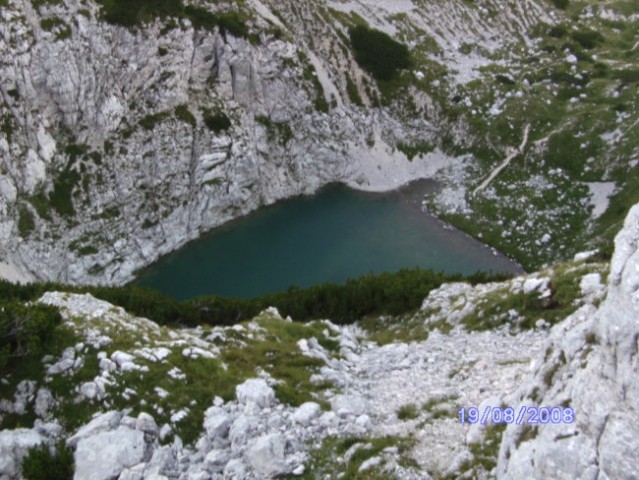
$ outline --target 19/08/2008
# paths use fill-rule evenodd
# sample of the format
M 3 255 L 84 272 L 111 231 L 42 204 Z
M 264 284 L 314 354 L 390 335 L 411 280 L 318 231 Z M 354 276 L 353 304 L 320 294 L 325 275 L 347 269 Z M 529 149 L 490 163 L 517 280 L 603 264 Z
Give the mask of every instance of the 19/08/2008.
M 573 409 L 569 407 L 531 407 L 523 405 L 516 410 L 511 407 L 505 407 L 507 408 L 487 406 L 481 410 L 476 407 L 461 407 L 458 411 L 458 416 L 461 423 L 468 423 L 472 424 L 479 423 L 484 425 L 489 422 L 496 424 L 500 424 L 504 423 L 509 424 L 545 424 L 574 423 L 575 419 L 575 414 Z

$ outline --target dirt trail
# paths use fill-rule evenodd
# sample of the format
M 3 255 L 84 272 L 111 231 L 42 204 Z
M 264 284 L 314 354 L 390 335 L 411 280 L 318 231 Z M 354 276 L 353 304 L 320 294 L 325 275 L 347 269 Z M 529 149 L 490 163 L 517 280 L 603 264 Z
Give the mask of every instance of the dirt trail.
M 502 170 L 506 168 L 511 161 L 520 154 L 521 154 L 527 143 L 530 130 L 530 124 L 527 124 L 524 129 L 522 142 L 519 147 L 515 148 L 511 148 L 509 153 L 502 163 L 492 171 L 488 178 L 473 191 L 473 196 L 477 194 L 480 191 L 486 188 L 490 183 Z

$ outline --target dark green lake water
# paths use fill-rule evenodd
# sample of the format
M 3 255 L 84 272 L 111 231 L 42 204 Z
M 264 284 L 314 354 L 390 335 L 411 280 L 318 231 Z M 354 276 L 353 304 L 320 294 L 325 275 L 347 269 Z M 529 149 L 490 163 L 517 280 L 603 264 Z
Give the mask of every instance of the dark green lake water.
M 326 282 L 342 282 L 369 272 L 392 272 L 404 268 L 420 267 L 448 272 L 472 273 L 478 270 L 501 272 L 521 272 L 520 266 L 500 255 L 495 256 L 492 250 L 459 231 L 447 228 L 435 218 L 419 210 L 419 205 L 424 193 L 434 188 L 434 183 L 419 181 L 397 192 L 378 194 L 358 192 L 339 185 L 331 185 L 312 197 L 301 197 L 281 202 L 224 225 L 161 260 L 143 272 L 135 283 L 151 287 L 180 299 L 187 299 L 198 295 L 213 294 L 246 298 L 287 288 L 291 285 L 306 286 Z

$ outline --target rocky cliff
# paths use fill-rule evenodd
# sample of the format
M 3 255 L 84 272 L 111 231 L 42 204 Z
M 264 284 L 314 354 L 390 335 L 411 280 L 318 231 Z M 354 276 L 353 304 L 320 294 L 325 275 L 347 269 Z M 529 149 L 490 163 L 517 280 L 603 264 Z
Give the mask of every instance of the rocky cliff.
M 90 2 L 87 9 L 81 2 L 42 2 L 37 9 L 27 0 L 2 5 L 2 115 L 4 126 L 0 148 L 3 164 L 0 179 L 3 259 L 26 277 L 74 282 L 119 282 L 130 279 L 132 272 L 215 226 L 274 200 L 313 191 L 332 181 L 359 182 L 370 188 L 390 188 L 394 183 L 370 183 L 357 164 L 370 149 L 367 140 L 379 148 L 380 174 L 386 176 L 394 155 L 386 153 L 378 132 L 406 129 L 382 111 L 364 112 L 339 106 L 327 112 L 315 110 L 316 95 L 344 105 L 339 92 L 325 73 L 325 89 L 308 79 L 308 72 L 318 72 L 291 38 L 296 33 L 277 28 L 271 19 L 282 25 L 264 5 L 245 8 L 253 16 L 251 27 L 259 37 L 259 44 L 218 32 L 195 29 L 187 19 L 171 28 L 159 20 L 133 30 L 100 21 L 100 6 Z M 211 131 L 203 122 L 208 111 L 231 120 L 227 130 Z M 397 178 L 397 183 L 425 174 L 425 165 Z M 432 129 L 427 121 L 416 122 L 410 129 L 427 135 Z

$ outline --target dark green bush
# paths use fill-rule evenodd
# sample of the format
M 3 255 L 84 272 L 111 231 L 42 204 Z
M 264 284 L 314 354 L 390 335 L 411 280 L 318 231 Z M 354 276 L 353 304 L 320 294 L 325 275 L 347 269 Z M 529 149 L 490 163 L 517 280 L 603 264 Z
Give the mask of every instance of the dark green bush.
M 217 19 L 217 24 L 224 35 L 230 34 L 236 37 L 248 38 L 248 28 L 240 17 L 236 12 L 224 12 L 216 15 Z
M 143 127 L 146 130 L 153 130 L 157 124 L 165 120 L 168 116 L 168 112 L 159 112 L 159 113 L 147 115 L 139 121 L 139 125 Z
M 625 69 L 623 70 L 615 70 L 611 72 L 612 78 L 620 80 L 624 83 L 635 83 L 639 82 L 639 69 Z
M 217 16 L 211 12 L 204 8 L 198 6 L 192 5 L 188 5 L 184 7 L 184 13 L 186 17 L 190 19 L 194 27 L 209 30 L 213 29 L 218 23 Z
M 49 32 L 53 30 L 56 26 L 66 26 L 66 23 L 61 19 L 57 17 L 53 17 L 49 18 L 45 18 L 41 19 L 40 24 L 42 29 Z
M 52 207 L 62 216 L 73 216 L 75 213 L 72 197 L 74 189 L 81 179 L 81 175 L 71 167 L 71 161 L 65 168 L 65 169 L 58 173 L 54 182 L 54 189 L 49 195 L 49 201 Z
M 571 33 L 571 38 L 582 46 L 583 48 L 588 50 L 596 47 L 604 42 L 604 37 L 598 31 L 590 30 L 579 30 Z
M 57 309 L 43 305 L 27 306 L 17 301 L 8 301 L 10 297 L 1 296 L 3 303 L 0 307 L 0 371 L 7 369 L 11 370 L 15 364 L 20 362 L 21 358 L 27 355 L 40 356 L 48 337 L 56 326 L 60 323 L 61 319 Z
M 354 50 L 355 58 L 360 65 L 378 80 L 390 80 L 395 77 L 399 70 L 409 68 L 411 65 L 410 52 L 406 46 L 394 40 L 385 33 L 378 30 L 368 28 L 360 25 L 349 29 L 351 43 Z
M 59 5 L 63 4 L 63 0 L 31 0 L 31 2 L 33 6 L 36 10 L 40 8 L 41 6 L 46 5 Z
M 218 26 L 223 35 L 230 34 L 237 37 L 249 38 L 249 30 L 240 15 L 236 12 L 227 12 L 213 13 L 205 8 L 194 5 L 184 5 L 182 0 L 98 0 L 103 8 L 103 16 L 107 22 L 128 27 L 133 27 L 158 18 L 188 18 L 196 29 L 202 29 L 211 30 Z
M 22 464 L 22 469 L 23 477 L 27 480 L 72 480 L 74 473 L 74 466 L 73 453 L 71 449 L 67 448 L 63 440 L 57 444 L 56 449 L 54 454 L 52 454 L 49 447 L 44 444 L 30 449 Z
M 496 74 L 495 78 L 498 82 L 505 85 L 512 86 L 516 84 L 516 83 L 513 79 L 506 75 L 500 74 Z
M 231 126 L 231 121 L 225 113 L 221 112 L 212 112 L 208 110 L 204 110 L 204 117 L 203 115 L 204 122 L 208 129 L 216 133 L 219 133 L 223 131 L 228 130 Z
M 103 8 L 104 19 L 110 23 L 130 27 L 152 20 L 157 17 L 163 18 L 168 17 L 176 17 L 181 15 L 183 11 L 182 0 L 98 0 Z
M 548 35 L 554 38 L 559 38 L 557 39 L 564 37 L 568 32 L 568 28 L 564 25 L 555 25 L 551 27 L 550 27 L 548 31 Z
M 27 238 L 30 234 L 35 228 L 35 220 L 33 214 L 29 208 L 25 205 L 21 205 L 18 209 L 19 216 L 18 223 L 18 230 L 21 237 Z
M 554 6 L 559 9 L 565 10 L 568 6 L 569 4 L 569 0 L 551 0 Z

